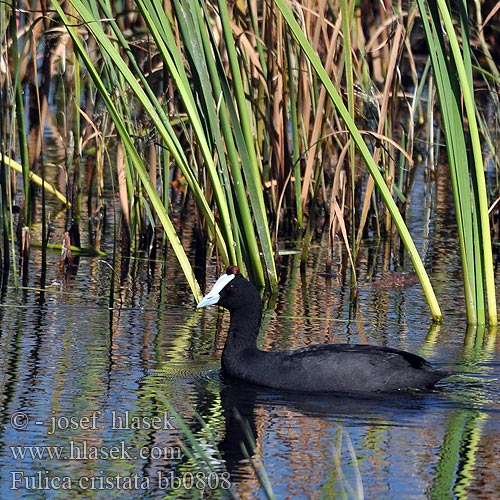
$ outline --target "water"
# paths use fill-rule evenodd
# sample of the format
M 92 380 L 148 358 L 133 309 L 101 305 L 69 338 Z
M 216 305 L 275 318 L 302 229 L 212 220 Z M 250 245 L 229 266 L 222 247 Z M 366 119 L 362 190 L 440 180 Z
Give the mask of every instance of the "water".
M 229 315 L 219 316 L 216 307 L 198 311 L 180 270 L 171 254 L 163 264 L 132 259 L 126 273 L 123 264 L 111 272 L 110 257 L 82 258 L 77 272 L 70 278 L 59 273 L 58 254 L 49 254 L 47 288 L 40 292 L 40 252 L 33 249 L 27 288 L 16 290 L 12 283 L 1 298 L 0 387 L 2 418 L 0 430 L 0 498 L 57 499 L 90 498 L 265 498 L 270 490 L 278 499 L 341 498 L 394 499 L 495 498 L 499 495 L 500 371 L 499 342 L 494 332 L 467 330 L 453 215 L 448 209 L 434 209 L 418 178 L 407 220 L 430 273 L 446 321 L 441 325 L 432 325 L 422 291 L 405 260 L 387 259 L 386 243 L 365 244 L 360 255 L 358 309 L 352 309 L 347 276 L 334 277 L 323 275 L 326 250 L 321 244 L 312 250 L 306 273 L 301 275 L 295 254 L 282 259 L 280 295 L 267 299 L 260 342 L 263 349 L 285 349 L 326 342 L 366 342 L 409 350 L 427 357 L 436 367 L 454 373 L 433 392 L 370 396 L 344 395 L 299 395 L 223 382 L 217 373 Z M 104 235 L 103 246 L 111 246 L 110 235 Z M 111 279 L 115 281 L 113 298 L 109 293 Z
M 0 310 L 2 330 L 1 378 L 2 424 L 0 435 L 0 498 L 9 498 L 217 498 L 266 498 L 266 480 L 277 498 L 378 498 L 393 499 L 448 498 L 493 498 L 500 490 L 498 435 L 500 431 L 500 359 L 495 335 L 466 330 L 456 273 L 450 257 L 433 279 L 446 315 L 443 325 L 432 325 L 419 285 L 408 275 L 376 274 L 370 282 L 360 275 L 359 310 L 353 315 L 343 280 L 325 278 L 320 272 L 324 249 L 317 248 L 304 277 L 300 275 L 293 257 L 287 262 L 280 295 L 269 302 L 263 322 L 262 348 L 269 349 L 296 347 L 321 342 L 368 342 L 406 349 L 425 355 L 435 366 L 455 373 L 434 392 L 365 397 L 344 395 L 315 396 L 291 394 L 225 383 L 218 375 L 218 364 L 228 324 L 227 314 L 220 318 L 215 308 L 198 311 L 175 264 L 150 266 L 147 262 L 135 261 L 133 278 L 123 284 L 114 300 L 123 307 L 108 310 L 110 269 L 97 259 L 82 259 L 77 275 L 67 280 L 54 271 L 43 299 L 37 289 L 7 290 Z M 255 440 L 255 448 L 233 412 L 236 407 Z M 201 449 L 194 448 L 182 429 L 185 421 Z M 199 468 L 200 456 L 209 456 L 211 469 Z M 240 441 L 245 441 L 248 455 L 241 450 Z

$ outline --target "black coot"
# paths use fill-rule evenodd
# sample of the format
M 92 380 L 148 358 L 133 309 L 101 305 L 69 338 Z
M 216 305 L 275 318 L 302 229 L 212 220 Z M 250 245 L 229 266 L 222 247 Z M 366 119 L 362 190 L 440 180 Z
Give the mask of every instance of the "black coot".
M 222 355 L 222 374 L 255 384 L 278 389 L 306 392 L 330 391 L 339 392 L 369 392 L 392 391 L 405 389 L 432 388 L 446 373 L 434 370 L 426 360 L 415 354 L 391 348 L 368 345 L 342 344 L 324 344 L 291 351 L 268 352 L 258 349 L 257 342 L 262 313 L 262 300 L 256 287 L 241 275 L 237 266 L 230 266 L 224 275 L 219 278 L 211 290 L 198 304 L 198 308 L 216 304 L 230 310 L 230 327 Z

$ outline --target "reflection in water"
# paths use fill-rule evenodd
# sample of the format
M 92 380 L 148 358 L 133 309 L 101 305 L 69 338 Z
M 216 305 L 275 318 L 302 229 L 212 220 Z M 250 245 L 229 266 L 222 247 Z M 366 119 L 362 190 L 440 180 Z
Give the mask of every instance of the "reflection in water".
M 399 430 L 406 427 L 416 429 L 424 418 L 424 413 L 432 409 L 437 392 L 431 394 L 415 393 L 364 395 L 326 394 L 318 395 L 291 393 L 269 390 L 232 380 L 223 384 L 221 391 L 221 403 L 224 410 L 225 434 L 220 444 L 221 453 L 233 478 L 243 480 L 251 475 L 247 454 L 250 450 L 262 456 L 282 454 L 282 469 L 289 469 L 295 479 L 293 495 L 309 495 L 311 480 L 322 486 L 324 495 L 328 494 L 328 498 L 335 498 L 347 491 L 355 494 L 354 498 L 363 498 L 363 483 L 356 453 L 360 443 L 351 441 L 358 438 L 357 433 L 349 430 L 352 425 L 357 428 L 366 427 L 362 439 L 366 439 L 383 452 L 391 434 L 402 434 Z M 314 465 L 318 459 L 326 467 L 322 470 Z M 293 444 L 289 450 L 283 442 L 291 440 Z M 257 443 L 258 451 L 252 448 L 253 436 Z M 272 423 L 273 419 L 283 421 L 278 427 Z M 391 422 L 391 416 L 399 415 L 397 422 Z M 267 450 L 267 443 L 274 448 Z M 297 428 L 293 429 L 294 420 Z
M 1 337 L 0 372 L 2 423 L 0 430 L 0 498 L 39 498 L 163 498 L 181 490 L 170 491 L 165 479 L 188 478 L 196 470 L 207 483 L 209 470 L 217 493 L 205 485 L 204 495 L 222 499 L 232 493 L 239 498 L 263 498 L 266 476 L 277 498 L 392 498 L 457 497 L 492 498 L 500 488 L 498 467 L 500 420 L 500 358 L 496 333 L 479 330 L 464 332 L 463 318 L 456 307 L 458 283 L 448 278 L 454 259 L 437 260 L 438 277 L 451 293 L 441 301 L 450 314 L 441 326 L 427 324 L 428 311 L 419 286 L 410 285 L 388 288 L 360 284 L 357 309 L 346 303 L 346 283 L 324 278 L 317 270 L 324 257 L 314 255 L 304 276 L 292 262 L 279 296 L 273 298 L 263 320 L 261 344 L 264 349 L 285 349 L 325 342 L 365 342 L 402 348 L 422 354 L 438 367 L 455 373 L 433 392 L 368 396 L 286 394 L 218 378 L 219 360 L 228 325 L 228 315 L 220 316 L 214 311 L 196 312 L 185 283 L 166 265 L 157 274 L 162 280 L 153 280 L 149 263 L 135 262 L 136 280 L 122 283 L 119 299 L 122 307 L 108 310 L 110 269 L 91 259 L 81 259 L 79 272 L 68 281 L 49 273 L 43 306 L 36 291 L 7 289 L 0 307 Z M 69 477 L 71 490 L 37 484 L 13 483 L 14 478 L 44 479 Z M 29 418 L 25 428 L 16 428 L 10 420 L 18 411 Z M 114 425 L 117 416 L 130 418 L 125 425 Z M 189 486 L 177 484 L 187 497 Z M 239 443 L 246 442 L 247 458 Z M 230 473 L 231 491 L 228 487 L 226 471 Z M 238 413 L 250 432 L 243 430 Z M 93 490 L 85 480 L 94 478 Z

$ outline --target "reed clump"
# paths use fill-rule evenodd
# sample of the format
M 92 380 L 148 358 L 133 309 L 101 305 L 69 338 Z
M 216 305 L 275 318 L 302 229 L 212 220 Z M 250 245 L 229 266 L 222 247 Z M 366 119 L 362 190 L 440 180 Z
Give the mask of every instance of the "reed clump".
M 432 183 L 437 159 L 444 154 L 452 156 L 455 145 L 448 133 L 452 127 L 463 137 L 464 155 L 471 158 L 462 171 L 461 192 L 454 181 L 455 207 L 475 193 L 479 219 L 467 222 L 458 216 L 461 241 L 470 241 L 462 255 L 466 268 L 465 289 L 472 287 L 476 313 L 468 312 L 471 321 L 496 323 L 487 209 L 497 197 L 498 186 L 483 183 L 480 170 L 487 162 L 477 151 L 478 144 L 494 147 L 487 109 L 474 104 L 479 87 L 485 102 L 497 102 L 498 73 L 492 22 L 495 5 L 457 2 L 450 8 L 440 1 L 432 10 L 423 2 L 393 4 L 339 0 L 289 4 L 281 0 L 258 2 L 136 0 L 126 5 L 100 0 L 53 1 L 50 5 L 1 4 L 1 154 L 22 166 L 19 174 L 2 159 L 3 268 L 6 272 L 16 253 L 9 245 L 19 240 L 20 230 L 38 221 L 51 193 L 45 189 L 50 181 L 67 200 L 63 210 L 67 227 L 83 218 L 93 222 L 91 245 L 99 250 L 102 214 L 111 213 L 113 200 L 105 194 L 114 189 L 119 200 L 120 232 L 117 236 L 123 254 L 140 253 L 151 257 L 167 246 L 173 249 L 196 298 L 208 262 L 239 263 L 257 284 L 277 287 L 281 241 L 293 241 L 305 264 L 312 241 L 325 238 L 332 250 L 324 268 L 332 272 L 335 241 L 343 241 L 354 277 L 358 254 L 365 241 L 380 237 L 389 240 L 388 266 L 399 267 L 409 256 L 423 286 L 433 317 L 439 321 L 441 314 L 430 282 L 404 219 L 415 180 L 415 163 L 424 164 L 427 182 Z M 464 71 L 453 92 L 455 103 L 467 102 L 467 120 L 446 108 L 441 86 L 443 74 L 452 80 L 463 64 Z M 40 190 L 32 185 L 33 174 L 44 179 Z M 441 49 L 443 65 L 435 61 L 436 48 Z M 491 169 L 497 170 L 496 154 L 490 155 Z M 21 199 L 19 215 L 10 210 Z M 443 127 L 447 148 L 440 148 Z M 479 274 L 468 276 L 480 261 Z M 46 149 L 49 136 L 53 144 L 49 155 Z M 436 37 L 440 30 L 447 33 L 447 39 Z

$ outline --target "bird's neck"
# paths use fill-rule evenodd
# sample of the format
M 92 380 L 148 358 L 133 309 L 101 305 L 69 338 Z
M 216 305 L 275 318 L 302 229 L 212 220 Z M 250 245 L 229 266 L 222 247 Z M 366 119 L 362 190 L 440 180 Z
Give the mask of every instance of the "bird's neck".
M 226 344 L 230 344 L 231 348 L 241 350 L 251 348 L 257 349 L 257 339 L 260 329 L 262 313 L 262 307 L 260 304 L 254 306 L 252 305 L 233 311 L 231 315 L 230 326 L 227 339 Z
M 246 365 L 248 361 L 263 354 L 257 347 L 257 338 L 259 331 L 261 322 L 262 306 L 249 306 L 238 310 L 232 311 L 229 332 L 225 344 L 222 356 L 222 366 L 223 372 L 229 375 L 237 377 L 241 377 Z

